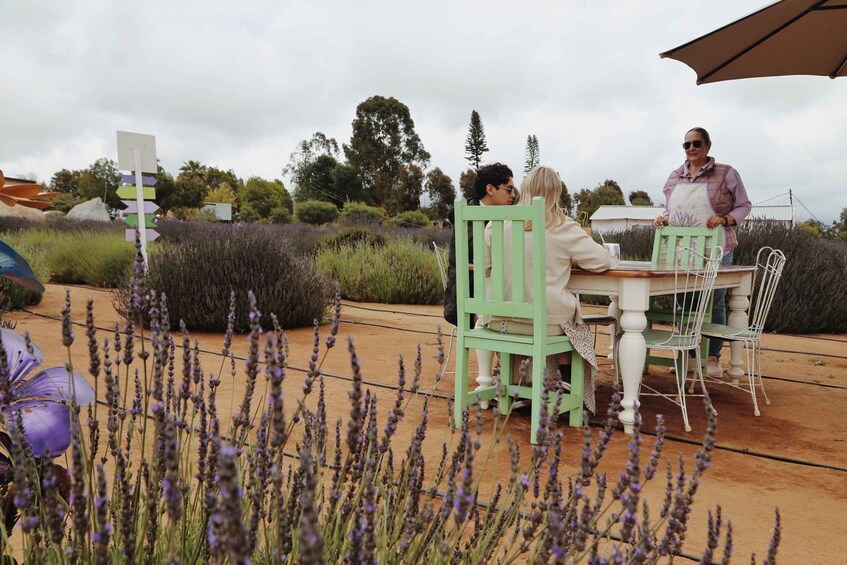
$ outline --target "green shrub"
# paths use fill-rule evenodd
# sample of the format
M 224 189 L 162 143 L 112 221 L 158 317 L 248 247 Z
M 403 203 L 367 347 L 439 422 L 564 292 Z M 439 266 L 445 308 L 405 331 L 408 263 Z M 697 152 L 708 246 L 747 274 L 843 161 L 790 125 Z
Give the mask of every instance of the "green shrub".
M 300 202 L 295 207 L 295 213 L 299 221 L 309 224 L 316 225 L 320 225 L 332 222 L 336 220 L 338 216 L 338 210 L 334 204 L 327 202 L 313 200 Z
M 431 222 L 428 216 L 420 210 L 415 210 L 413 211 L 409 211 L 403 212 L 395 216 L 391 219 L 391 223 L 399 227 L 427 227 L 431 225 Z
M 247 292 L 252 289 L 266 314 L 265 323 L 270 324 L 270 314 L 275 313 L 284 328 L 310 326 L 316 318 L 321 320 L 333 293 L 331 283 L 315 266 L 313 260 L 296 254 L 270 229 L 241 229 L 237 226 L 233 229 L 216 231 L 216 237 L 161 244 L 149 257 L 148 286 L 166 295 L 174 329 L 179 328 L 179 320 L 183 320 L 190 330 L 225 332 L 231 290 L 236 292 L 238 316 L 235 323 L 236 331 L 246 331 L 249 326 L 247 316 Z M 126 293 L 116 295 L 119 311 L 126 311 Z
M 237 214 L 237 218 L 239 222 L 248 223 L 254 223 L 258 222 L 261 218 L 260 214 L 254 209 L 246 204 L 242 205 Z
M 88 232 L 72 238 L 59 238 L 45 253 L 52 272 L 51 281 L 56 283 L 85 284 L 101 287 L 116 287 L 125 279 L 132 265 L 134 254 L 134 246 L 123 237 L 105 233 L 100 234 Z
M 388 241 L 383 247 L 372 247 L 367 245 L 343 246 L 336 249 L 326 249 L 318 254 L 317 264 L 329 277 L 338 281 L 343 297 L 356 301 L 410 304 L 437 304 L 443 299 L 443 289 L 434 252 L 408 240 Z
M 734 264 L 754 264 L 757 251 L 764 245 L 780 249 L 786 254 L 786 262 L 783 273 L 766 326 L 766 330 L 787 333 L 847 333 L 847 243 L 816 238 L 797 228 L 788 228 L 775 224 L 761 223 L 743 229 L 739 235 L 739 244 L 734 256 Z
M 339 219 L 345 223 L 379 223 L 386 219 L 386 214 L 384 208 L 369 206 L 363 203 L 357 202 L 346 202 L 340 214 Z
M 354 247 L 360 245 L 366 245 L 372 247 L 382 247 L 386 242 L 386 238 L 383 234 L 375 232 L 367 228 L 350 226 L 342 228 L 332 234 L 322 237 L 319 243 L 319 249 L 337 249 L 343 246 Z
M 47 265 L 45 276 L 40 282 L 48 282 L 75 284 L 86 284 L 103 287 L 115 287 L 125 278 L 132 263 L 134 252 L 133 245 L 124 239 L 124 229 L 116 230 L 95 230 L 84 228 L 75 231 L 72 236 L 49 227 L 31 229 L 13 234 L 7 234 L 3 237 L 16 249 L 25 248 L 38 251 Z
M 275 208 L 272 210 L 269 218 L 271 223 L 276 224 L 287 224 L 291 223 L 292 219 L 292 215 L 290 211 L 286 208 Z
M 198 222 L 185 222 L 169 220 L 160 223 L 156 230 L 162 235 L 156 242 L 193 242 L 201 244 L 209 239 L 220 238 L 228 238 L 235 234 L 248 234 L 252 237 L 260 237 L 254 234 L 263 234 L 279 246 L 284 246 L 298 254 L 312 256 L 316 253 L 320 240 L 327 235 L 333 233 L 333 228 L 316 226 L 300 223 L 295 223 L 278 225 L 246 224 L 227 224 L 223 223 L 213 224 Z

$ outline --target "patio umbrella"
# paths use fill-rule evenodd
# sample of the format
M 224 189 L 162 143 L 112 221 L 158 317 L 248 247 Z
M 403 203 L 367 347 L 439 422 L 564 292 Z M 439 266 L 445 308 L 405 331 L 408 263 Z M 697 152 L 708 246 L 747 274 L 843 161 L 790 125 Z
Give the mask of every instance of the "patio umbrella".
M 661 58 L 671 58 L 685 63 L 698 73 L 697 84 L 756 77 L 795 75 L 847 76 L 847 0 L 783 0 L 765 7 L 749 15 L 688 43 L 660 54 Z

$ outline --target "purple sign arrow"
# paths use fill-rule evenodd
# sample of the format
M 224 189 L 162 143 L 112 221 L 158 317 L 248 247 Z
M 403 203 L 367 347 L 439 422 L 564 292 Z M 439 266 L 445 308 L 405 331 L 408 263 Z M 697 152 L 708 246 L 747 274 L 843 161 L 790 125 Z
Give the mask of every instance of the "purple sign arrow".
M 137 201 L 133 200 L 121 200 L 127 207 L 124 211 L 123 209 L 124 214 L 138 214 Z M 144 201 L 144 214 L 154 214 L 160 207 L 152 201 Z
M 153 241 L 158 238 L 160 234 L 154 230 L 147 228 L 146 231 L 146 237 L 148 242 Z M 127 241 L 131 242 L 135 242 L 135 235 L 136 231 L 133 227 L 132 229 L 125 229 L 125 237 Z
M 153 176 L 142 175 L 142 186 L 156 186 L 157 181 Z M 121 174 L 121 180 L 122 184 L 129 185 L 135 185 L 135 175 L 131 175 Z

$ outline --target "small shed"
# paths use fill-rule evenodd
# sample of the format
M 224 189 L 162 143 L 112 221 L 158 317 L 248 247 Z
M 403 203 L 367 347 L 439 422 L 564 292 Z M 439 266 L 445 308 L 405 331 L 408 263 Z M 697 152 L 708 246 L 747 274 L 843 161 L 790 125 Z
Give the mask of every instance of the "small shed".
M 633 227 L 651 227 L 654 219 L 665 209 L 660 206 L 640 206 L 602 205 L 590 217 L 592 231 L 599 233 L 606 233 L 618 231 L 624 231 Z M 745 222 L 759 222 L 764 221 L 781 223 L 788 227 L 794 227 L 794 207 L 790 205 L 778 205 L 766 206 L 753 206 Z
M 221 221 L 226 222 L 232 222 L 232 205 L 227 203 L 218 203 L 204 202 L 203 210 L 210 211 Z

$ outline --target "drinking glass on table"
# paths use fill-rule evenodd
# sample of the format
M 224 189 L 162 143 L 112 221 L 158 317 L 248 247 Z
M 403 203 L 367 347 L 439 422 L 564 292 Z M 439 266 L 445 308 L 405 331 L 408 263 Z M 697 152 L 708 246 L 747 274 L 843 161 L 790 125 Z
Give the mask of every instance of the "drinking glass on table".
M 613 269 L 617 267 L 620 261 L 620 245 L 617 243 L 603 243 L 604 248 L 608 251 L 611 259 L 611 268 Z

